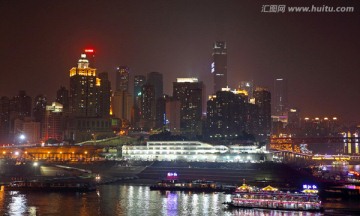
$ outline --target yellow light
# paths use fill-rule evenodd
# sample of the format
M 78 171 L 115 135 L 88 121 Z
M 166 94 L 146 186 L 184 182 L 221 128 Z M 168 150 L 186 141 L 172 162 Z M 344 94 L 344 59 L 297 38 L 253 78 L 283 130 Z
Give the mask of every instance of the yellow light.
M 3 154 L 6 154 L 5 150 L 4 152 L 3 150 Z

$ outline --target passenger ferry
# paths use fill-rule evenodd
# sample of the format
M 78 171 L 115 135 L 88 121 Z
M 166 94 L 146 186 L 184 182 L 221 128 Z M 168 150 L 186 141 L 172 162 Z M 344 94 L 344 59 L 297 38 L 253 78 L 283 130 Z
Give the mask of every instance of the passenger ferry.
M 258 188 L 249 186 L 244 183 L 242 186 L 238 187 L 232 195 L 231 202 L 224 203 L 230 207 L 247 208 L 259 208 L 268 209 L 306 211 L 323 211 L 320 199 L 319 199 L 317 187 L 314 185 L 304 185 L 304 190 L 301 192 L 286 192 L 280 191 L 276 188 L 269 186 L 260 189 Z

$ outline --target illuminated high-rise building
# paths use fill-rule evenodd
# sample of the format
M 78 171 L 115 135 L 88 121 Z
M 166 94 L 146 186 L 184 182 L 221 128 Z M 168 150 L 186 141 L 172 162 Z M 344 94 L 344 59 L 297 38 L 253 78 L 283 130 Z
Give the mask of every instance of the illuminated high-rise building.
M 77 66 L 70 69 L 70 112 L 73 116 L 82 117 L 94 117 L 98 115 L 98 103 L 97 90 L 96 86 L 101 84 L 98 82 L 97 84 L 96 69 L 89 66 L 89 61 L 86 54 L 81 54 L 81 58 L 78 61 Z
M 173 95 L 174 99 L 179 100 L 181 105 L 180 114 L 180 128 L 182 133 L 192 135 L 200 135 L 201 133 L 202 102 L 203 100 L 203 89 L 204 87 L 203 82 L 199 82 L 197 78 L 178 78 L 177 81 L 173 83 Z
M 278 78 L 274 80 L 274 86 L 273 103 L 273 108 L 272 106 L 273 111 L 273 115 L 279 116 L 286 115 L 287 115 L 288 109 L 288 99 L 287 84 L 287 80 L 283 78 Z
M 129 73 L 130 75 L 129 68 L 126 66 L 118 66 L 116 72 L 116 91 L 128 91 L 129 89 Z
M 226 42 L 224 41 L 216 41 L 214 44 L 212 56 L 213 57 L 213 61 L 211 64 L 211 73 L 213 74 L 214 80 L 214 93 L 218 92 L 216 91 L 221 91 L 221 89 L 227 87 L 227 53 Z

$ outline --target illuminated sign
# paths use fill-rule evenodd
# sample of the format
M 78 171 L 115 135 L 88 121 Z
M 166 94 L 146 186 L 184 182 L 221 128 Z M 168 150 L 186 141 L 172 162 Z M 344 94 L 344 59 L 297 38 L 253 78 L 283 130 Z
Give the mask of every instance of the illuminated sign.
M 317 186 L 315 185 L 303 185 L 303 189 L 309 189 L 312 190 L 310 189 L 317 190 Z
M 166 174 L 168 175 L 166 176 L 171 177 L 177 177 L 177 173 L 173 172 L 175 173 L 170 172 Z
M 211 65 L 211 73 L 215 72 L 215 63 L 214 61 Z
M 85 49 L 85 53 L 94 53 L 94 50 L 92 49 Z

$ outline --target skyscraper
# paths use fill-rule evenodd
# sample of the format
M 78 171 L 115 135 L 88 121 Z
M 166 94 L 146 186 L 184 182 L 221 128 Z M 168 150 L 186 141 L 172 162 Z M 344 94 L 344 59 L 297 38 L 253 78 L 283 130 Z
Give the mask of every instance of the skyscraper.
M 181 105 L 180 114 L 180 126 L 181 132 L 186 134 L 193 135 L 200 135 L 201 133 L 202 102 L 203 98 L 203 83 L 199 82 L 197 78 L 178 78 L 177 81 L 173 83 L 173 95 L 174 99 L 179 100 Z
M 26 117 L 31 117 L 32 102 L 32 98 L 26 94 L 26 92 L 22 90 L 23 91 L 19 91 L 19 94 L 13 98 L 10 102 L 10 106 L 11 111 L 15 112 L 17 116 L 17 118 L 23 119 Z
M 207 103 L 207 139 L 235 139 L 241 137 L 243 132 L 246 127 L 245 119 L 246 115 L 246 108 L 245 106 L 247 99 L 245 95 L 230 91 L 230 88 L 225 91 L 218 91 L 215 96 L 212 96 Z
M 99 103 L 98 101 L 99 106 L 98 111 L 99 116 L 104 117 L 108 117 L 110 114 L 110 108 L 111 88 L 111 84 L 108 78 L 108 73 L 107 72 L 99 73 L 99 75 L 98 76 L 100 80 L 100 84 L 98 92 L 98 97 Z
M 277 116 L 286 115 L 287 115 L 288 109 L 288 101 L 287 84 L 287 80 L 283 78 L 278 78 L 274 80 L 274 86 L 273 105 L 273 114 Z
M 271 129 L 271 93 L 267 90 L 266 89 L 257 87 L 255 91 L 254 90 L 255 105 L 257 105 L 258 109 L 258 119 L 256 129 L 255 127 L 256 134 L 260 139 L 264 141 L 270 135 Z
M 89 68 L 89 62 L 87 58 L 86 54 L 81 54 L 81 57 L 78 61 L 77 67 L 70 68 L 70 112 L 73 116 L 84 117 L 92 117 L 97 116 L 97 109 L 98 107 L 96 81 L 97 80 L 96 73 L 96 68 Z
M 64 113 L 68 113 L 69 109 L 69 91 L 63 86 L 62 85 L 58 91 L 57 90 L 56 98 L 56 102 L 61 103 L 63 107 L 63 111 Z
M 145 130 L 151 129 L 155 126 L 156 110 L 155 89 L 153 85 L 149 84 L 146 84 L 142 86 L 142 87 L 140 103 L 140 127 L 145 128 Z
M 118 66 L 116 72 L 116 91 L 128 91 L 129 89 L 129 68 L 126 66 Z
M 155 95 L 155 99 L 159 98 L 163 96 L 163 75 L 161 73 L 157 72 L 149 72 L 147 76 L 147 84 L 149 84 L 153 86 L 154 87 Z
M 43 95 L 40 94 L 35 97 L 34 102 L 33 115 L 36 122 L 38 122 L 42 123 L 45 114 L 47 102 L 47 98 Z
M 214 93 L 218 92 L 216 91 L 221 91 L 221 89 L 227 87 L 227 53 L 226 42 L 222 41 L 216 41 L 214 44 L 212 56 L 213 56 L 213 61 L 211 65 L 211 73 L 213 74 L 214 80 Z
M 142 87 L 146 82 L 146 77 L 142 75 L 135 75 L 134 78 L 134 102 L 133 106 L 132 117 L 131 116 L 133 126 L 138 126 L 138 124 L 140 120 L 140 107 L 141 101 Z

